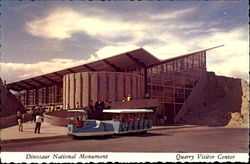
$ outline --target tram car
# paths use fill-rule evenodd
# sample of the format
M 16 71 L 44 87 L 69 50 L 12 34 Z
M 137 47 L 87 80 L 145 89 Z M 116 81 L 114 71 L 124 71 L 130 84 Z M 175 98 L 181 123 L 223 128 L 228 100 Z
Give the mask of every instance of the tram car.
M 89 120 L 88 121 L 86 112 L 82 110 L 69 110 L 68 125 L 68 135 L 75 137 L 92 136 L 100 136 L 117 134 L 132 133 L 136 133 L 140 132 L 145 133 L 150 129 L 152 128 L 152 116 L 153 110 L 147 109 L 105 109 L 104 108 L 103 113 L 107 118 L 111 118 L 111 120 Z

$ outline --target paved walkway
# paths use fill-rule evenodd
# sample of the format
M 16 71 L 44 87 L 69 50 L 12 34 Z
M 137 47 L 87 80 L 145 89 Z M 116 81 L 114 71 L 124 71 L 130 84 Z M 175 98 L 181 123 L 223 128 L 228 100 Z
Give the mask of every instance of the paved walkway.
M 44 122 L 41 127 L 40 134 L 36 133 L 34 133 L 35 125 L 35 123 L 28 122 L 23 124 L 23 132 L 19 132 L 17 124 L 16 126 L 14 126 L 2 129 L 1 130 L 1 141 L 22 140 L 30 139 L 34 139 L 60 137 L 67 136 L 67 127 L 55 126 L 48 123 Z M 192 125 L 181 125 L 179 126 L 154 126 L 151 130 L 171 129 L 182 128 L 195 127 Z
M 50 137 L 63 136 L 67 135 L 67 127 L 54 126 L 47 123 L 46 122 L 42 123 L 40 131 L 40 134 L 36 133 L 34 133 L 35 125 L 35 123 L 28 122 L 23 124 L 23 132 L 19 132 L 18 127 L 19 126 L 14 126 L 2 129 L 1 130 L 1 140 L 16 140 L 29 139 L 46 137 Z

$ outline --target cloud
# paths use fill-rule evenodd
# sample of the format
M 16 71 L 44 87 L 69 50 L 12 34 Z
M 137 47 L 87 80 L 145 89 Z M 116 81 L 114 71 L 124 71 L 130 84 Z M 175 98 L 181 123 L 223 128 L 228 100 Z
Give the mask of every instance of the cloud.
M 185 54 L 191 52 L 223 44 L 225 45 L 224 47 L 208 51 L 207 60 L 208 71 L 213 71 L 220 75 L 237 77 L 242 78 L 246 78 L 248 73 L 248 58 L 249 46 L 248 37 L 243 37 L 249 34 L 245 27 L 237 28 L 225 31 L 222 25 L 226 26 L 228 22 L 211 21 L 207 22 L 199 20 L 189 19 L 184 19 L 196 14 L 198 14 L 196 8 L 193 7 L 159 13 L 145 13 L 140 11 L 139 13 L 130 13 L 137 15 L 133 18 L 125 20 L 124 15 L 118 14 L 113 17 L 108 11 L 102 10 L 97 10 L 91 14 L 85 12 L 81 12 L 65 7 L 57 9 L 53 9 L 43 16 L 32 20 L 26 23 L 26 31 L 30 34 L 34 36 L 46 39 L 61 40 L 73 38 L 75 33 L 79 34 L 83 33 L 90 37 L 103 42 L 103 47 L 97 49 L 95 53 L 87 60 L 76 61 L 71 59 L 52 59 L 47 62 L 40 62 L 32 64 L 14 63 L 2 63 L 3 72 L 13 72 L 10 79 L 26 78 L 78 65 L 87 61 L 91 61 L 104 58 L 141 47 L 144 48 L 160 59 L 165 59 Z
M 5 80 L 6 79 L 7 79 L 7 83 L 29 78 L 52 72 L 57 71 L 75 66 L 82 65 L 82 64 L 97 60 L 97 58 L 92 55 L 91 55 L 89 59 L 85 60 L 81 60 L 63 59 L 52 59 L 49 61 L 39 62 L 30 64 L 20 63 L 0 63 L 1 72 L 1 78 Z
M 100 49 L 96 52 L 98 58 L 101 59 L 116 55 L 122 53 L 126 52 L 140 48 L 140 47 L 133 45 L 123 45 L 119 46 L 106 46 Z
M 158 36 L 160 33 L 165 32 L 162 34 L 171 33 L 172 30 L 181 29 L 193 28 L 195 26 L 202 26 L 198 24 L 193 24 L 189 23 L 184 26 L 180 24 L 175 24 L 171 22 L 175 19 L 180 18 L 185 18 L 188 14 L 192 14 L 196 11 L 194 7 L 190 8 L 181 9 L 173 11 L 168 11 L 161 13 L 145 13 L 141 12 L 133 18 L 127 19 L 124 18 L 124 15 L 119 15 L 119 16 L 112 14 L 108 11 L 94 9 L 98 11 L 97 13 L 90 14 L 86 12 L 79 12 L 70 8 L 66 7 L 62 7 L 58 9 L 52 9 L 44 16 L 33 20 L 26 23 L 26 31 L 32 35 L 35 36 L 47 39 L 53 39 L 62 40 L 72 38 L 74 33 L 84 33 L 91 37 L 101 41 L 107 44 L 117 44 L 124 43 L 137 45 L 141 42 L 151 34 L 153 34 L 149 36 Z M 176 23 L 179 21 L 175 21 Z M 101 13 L 103 14 L 96 14 Z
M 191 8 L 190 8 L 174 11 L 161 13 L 151 14 L 147 14 L 147 15 L 150 19 L 159 21 L 171 19 L 177 19 L 175 18 L 185 17 L 185 15 L 194 13 L 195 12 L 195 8 L 193 7 Z
M 102 37 L 99 39 L 107 38 L 112 40 L 122 36 L 126 36 L 126 34 L 132 34 L 136 35 L 137 32 L 143 29 L 147 28 L 147 25 L 142 23 L 123 22 L 123 21 L 108 19 L 104 19 L 100 16 L 92 16 L 82 13 L 77 12 L 69 8 L 62 8 L 51 12 L 46 16 L 26 23 L 26 30 L 31 34 L 35 36 L 50 39 L 57 39 L 61 40 L 71 38 L 73 33 L 83 32 L 90 36 L 95 37 Z
M 211 50 L 207 52 L 207 63 L 208 71 L 214 71 L 216 74 L 226 76 L 241 78 L 248 80 L 248 68 L 249 64 L 248 55 L 249 50 L 247 37 L 241 37 L 245 35 L 247 30 L 244 28 L 239 28 L 228 32 L 217 32 L 210 36 L 206 36 L 205 38 L 198 38 L 190 40 L 187 42 L 185 38 L 177 38 L 172 35 L 164 35 L 158 38 L 162 41 L 158 44 L 150 44 L 143 47 L 144 48 L 159 59 L 166 59 L 178 56 L 187 53 L 199 50 L 202 48 L 207 48 L 223 44 L 225 44 L 225 46 L 217 49 Z M 90 56 L 89 59 L 85 60 L 61 59 L 59 58 L 44 62 L 39 62 L 30 64 L 18 63 L 1 63 L 1 77 L 4 79 L 8 79 L 7 83 L 11 82 L 36 76 L 43 74 L 68 68 L 79 65 L 96 60 L 105 58 L 125 52 L 140 48 L 139 46 L 127 44 L 116 44 L 103 47 L 97 50 L 95 54 Z M 167 38 L 164 43 L 163 38 Z

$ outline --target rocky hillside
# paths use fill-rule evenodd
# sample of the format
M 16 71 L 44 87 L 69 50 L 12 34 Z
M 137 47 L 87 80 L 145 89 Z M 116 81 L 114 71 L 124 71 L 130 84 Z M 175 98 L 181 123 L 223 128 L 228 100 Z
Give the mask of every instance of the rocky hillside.
M 18 102 L 18 99 L 6 88 L 2 85 L 0 85 L 0 97 L 1 95 L 0 104 L 1 112 L 0 116 L 2 117 L 9 116 L 15 114 L 16 114 L 17 110 L 22 111 L 20 112 L 25 113 L 24 107 L 23 106 L 19 100 Z
M 179 119 L 177 123 L 193 124 L 200 125 L 218 126 L 239 127 L 248 127 L 249 117 L 248 119 L 249 107 L 249 85 L 245 80 L 226 77 L 221 76 L 217 76 L 213 73 L 207 73 L 207 79 L 206 83 L 202 89 L 203 93 L 196 97 L 192 97 L 193 100 L 186 113 Z

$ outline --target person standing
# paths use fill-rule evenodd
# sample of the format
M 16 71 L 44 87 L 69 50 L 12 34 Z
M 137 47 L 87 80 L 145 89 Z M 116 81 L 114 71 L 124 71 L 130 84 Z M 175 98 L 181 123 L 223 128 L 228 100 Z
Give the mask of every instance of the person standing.
M 41 125 L 43 121 L 43 117 L 42 114 L 38 113 L 40 114 L 36 115 L 36 125 L 34 133 L 38 132 L 39 134 L 40 132 Z
M 36 106 L 34 110 L 34 122 L 36 122 L 36 117 L 38 114 L 40 109 L 39 106 Z
M 93 100 L 90 100 L 89 105 L 87 109 L 88 120 L 89 119 L 93 119 L 94 118 L 94 114 L 95 112 L 93 104 Z
M 17 111 L 17 119 L 18 127 L 19 131 L 23 132 L 23 125 L 24 115 L 19 111 Z
M 127 99 L 128 102 L 131 101 L 131 97 L 130 94 L 128 94 Z
M 35 123 L 35 105 L 31 110 L 31 124 L 34 120 Z

